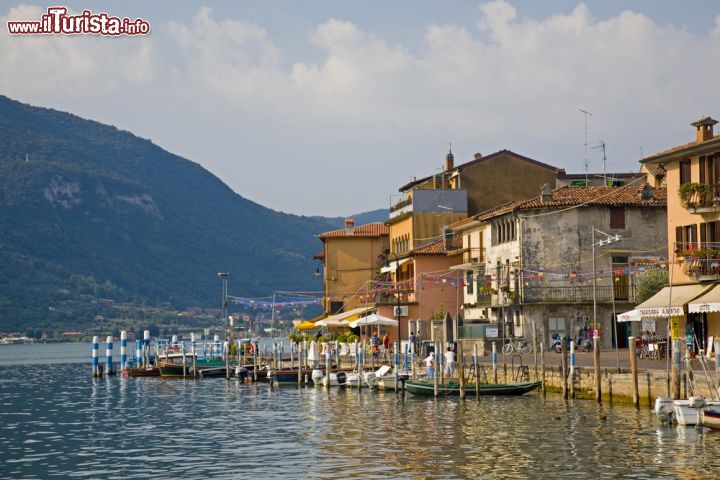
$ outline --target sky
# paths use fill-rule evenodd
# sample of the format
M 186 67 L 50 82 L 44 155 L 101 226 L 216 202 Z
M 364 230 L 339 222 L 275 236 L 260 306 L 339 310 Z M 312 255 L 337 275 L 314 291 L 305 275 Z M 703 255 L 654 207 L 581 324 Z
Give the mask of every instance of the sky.
M 606 143 L 607 172 L 638 171 L 641 156 L 695 139 L 690 122 L 708 114 L 720 119 L 720 1 L 531 1 L 397 0 L 331 1 L 259 0 L 212 2 L 118 0 L 109 2 L 66 2 L 71 11 L 89 10 L 149 21 L 152 30 L 148 36 L 13 36 L 7 32 L 7 20 L 37 20 L 51 4 L 0 2 L 0 93 L 25 103 L 62 110 L 127 130 L 208 169 L 240 195 L 275 210 L 304 215 L 344 216 L 387 206 L 399 199 L 398 189 L 412 179 L 439 172 L 451 144 L 456 165 L 471 160 L 476 152 L 487 155 L 504 148 L 577 174 L 585 171 L 585 119 L 590 172 L 604 170 L 599 142 Z

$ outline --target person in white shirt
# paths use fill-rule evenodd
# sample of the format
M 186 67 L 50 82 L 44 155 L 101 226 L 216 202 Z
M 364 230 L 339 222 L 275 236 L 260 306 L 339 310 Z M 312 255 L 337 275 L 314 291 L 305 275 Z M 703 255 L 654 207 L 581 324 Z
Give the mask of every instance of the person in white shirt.
M 428 378 L 433 378 L 434 376 L 434 352 L 430 352 L 430 353 L 425 359 L 426 369 L 426 373 Z
M 446 366 L 446 372 L 448 376 L 453 376 L 455 369 L 455 352 L 449 346 L 445 354 Z

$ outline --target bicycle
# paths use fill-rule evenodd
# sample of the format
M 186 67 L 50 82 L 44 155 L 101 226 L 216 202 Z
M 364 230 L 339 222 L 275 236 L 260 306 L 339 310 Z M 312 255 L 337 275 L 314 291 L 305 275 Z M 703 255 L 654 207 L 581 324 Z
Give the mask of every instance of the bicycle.
M 521 339 L 517 341 L 517 345 L 510 341 L 502 346 L 502 353 L 506 355 L 511 354 L 516 351 L 522 354 L 527 354 L 532 352 L 532 345 L 527 340 Z

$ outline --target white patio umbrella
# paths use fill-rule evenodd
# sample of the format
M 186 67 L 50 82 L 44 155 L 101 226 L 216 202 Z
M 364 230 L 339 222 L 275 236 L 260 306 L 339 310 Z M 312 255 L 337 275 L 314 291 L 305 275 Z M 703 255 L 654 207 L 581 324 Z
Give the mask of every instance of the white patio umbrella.
M 317 344 L 315 341 L 311 341 L 311 342 L 308 348 L 308 353 L 307 360 L 310 362 L 316 362 L 320 360 Z
M 360 326 L 377 326 L 381 325 L 388 326 L 398 326 L 398 321 L 374 313 L 364 317 L 360 318 L 354 321 L 349 323 L 350 328 L 356 328 Z

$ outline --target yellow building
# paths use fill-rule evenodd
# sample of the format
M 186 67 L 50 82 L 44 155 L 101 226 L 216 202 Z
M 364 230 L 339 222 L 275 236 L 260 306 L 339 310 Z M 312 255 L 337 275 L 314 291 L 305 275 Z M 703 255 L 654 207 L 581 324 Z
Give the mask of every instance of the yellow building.
M 352 309 L 363 305 L 367 301 L 363 296 L 367 290 L 368 282 L 374 279 L 377 272 L 378 259 L 388 250 L 388 226 L 378 222 L 355 227 L 353 219 L 345 219 L 345 228 L 322 233 L 318 237 L 323 243 L 323 252 L 315 257 L 323 261 L 324 309 L 325 314 L 334 314 Z
M 389 220 L 391 253 L 401 254 L 435 241 L 443 237 L 445 227 L 458 221 L 509 201 L 521 200 L 532 197 L 544 184 L 555 185 L 557 173 L 561 170 L 554 167 L 507 150 L 502 150 L 487 156 L 477 153 L 471 161 L 455 166 L 453 153 L 447 153 L 441 172 L 420 179 L 416 179 L 400 188 L 403 198 L 390 209 Z
M 708 116 L 690 124 L 695 128 L 696 137 L 694 141 L 655 154 L 642 160 L 645 168 L 649 170 L 664 171 L 668 192 L 667 200 L 668 220 L 668 258 L 672 260 L 670 269 L 672 289 L 667 288 L 651 299 L 639 306 L 641 312 L 663 316 L 674 316 L 674 338 L 695 338 L 693 349 L 709 347 L 709 337 L 719 338 L 720 334 L 720 222 L 720 136 L 714 136 L 714 127 L 718 122 Z

